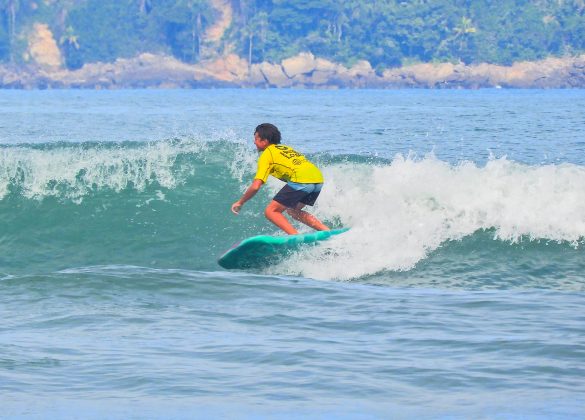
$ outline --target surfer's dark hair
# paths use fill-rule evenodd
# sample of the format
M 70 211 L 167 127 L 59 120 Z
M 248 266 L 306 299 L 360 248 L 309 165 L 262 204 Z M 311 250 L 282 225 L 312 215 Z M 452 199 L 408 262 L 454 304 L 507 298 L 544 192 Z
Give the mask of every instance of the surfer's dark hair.
M 280 144 L 281 138 L 281 133 L 275 125 L 268 123 L 262 123 L 256 127 L 255 131 L 261 139 L 268 140 L 272 144 Z

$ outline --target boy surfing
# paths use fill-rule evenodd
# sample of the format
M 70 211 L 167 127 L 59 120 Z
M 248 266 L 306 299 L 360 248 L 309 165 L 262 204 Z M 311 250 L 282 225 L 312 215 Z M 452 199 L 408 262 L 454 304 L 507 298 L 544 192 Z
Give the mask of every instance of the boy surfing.
M 271 175 L 287 183 L 274 197 L 265 210 L 265 216 L 274 224 L 288 234 L 297 234 L 297 231 L 283 214 L 285 211 L 294 219 L 316 230 L 330 230 L 330 228 L 323 224 L 319 219 L 303 210 L 306 205 L 313 206 L 320 193 L 323 183 L 323 177 L 319 169 L 304 156 L 291 148 L 280 144 L 281 134 L 277 127 L 268 123 L 264 123 L 257 126 L 254 133 L 254 143 L 260 153 L 258 161 L 258 168 L 254 180 L 239 200 L 232 204 L 231 211 L 237 215 L 244 204 L 254 196 Z

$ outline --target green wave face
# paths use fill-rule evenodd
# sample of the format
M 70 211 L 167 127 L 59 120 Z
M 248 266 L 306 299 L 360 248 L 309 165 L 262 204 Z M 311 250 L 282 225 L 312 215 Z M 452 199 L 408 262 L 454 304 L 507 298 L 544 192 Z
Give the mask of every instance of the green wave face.
M 230 204 L 240 196 L 240 178 L 249 165 L 245 160 L 246 156 L 255 159 L 253 152 L 235 144 L 206 144 L 195 142 L 168 141 L 151 144 L 139 143 L 115 144 L 67 144 L 9 147 L 3 148 L 0 163 L 0 219 L 5 228 L 0 241 L 0 269 L 5 273 L 52 270 L 75 266 L 114 263 L 172 267 L 214 267 L 213 255 L 218 254 L 234 239 L 257 232 L 259 223 L 264 231 L 269 231 L 260 217 L 252 217 L 247 227 L 230 214 Z

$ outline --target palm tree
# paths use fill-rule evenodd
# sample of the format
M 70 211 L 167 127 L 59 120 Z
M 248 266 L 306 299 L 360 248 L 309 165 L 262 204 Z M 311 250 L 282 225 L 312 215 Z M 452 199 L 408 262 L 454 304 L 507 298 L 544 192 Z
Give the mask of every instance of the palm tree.
M 8 22 L 8 32 L 10 52 L 10 61 L 13 62 L 14 61 L 13 42 L 15 37 L 16 31 L 16 16 L 18 11 L 20 7 L 20 0 L 0 0 L 0 7 L 4 12 L 7 16 Z
M 252 62 L 253 44 L 254 30 L 253 25 L 253 21 L 249 20 L 242 28 L 241 32 L 244 37 L 248 39 L 248 72 L 250 72 L 250 70 Z
M 453 40 L 459 39 L 459 43 L 460 51 L 463 51 L 464 44 L 467 45 L 467 40 L 470 34 L 476 33 L 477 29 L 474 27 L 471 19 L 464 16 L 461 20 L 458 27 L 457 25 L 454 29 L 455 36 L 454 36 Z
M 68 26 L 60 38 L 59 43 L 62 47 L 64 53 L 65 59 L 66 64 L 69 69 L 77 69 L 83 66 L 83 59 L 79 56 L 78 51 L 80 49 L 80 45 L 78 41 L 78 37 L 75 32 L 74 28 L 72 26 Z
M 65 31 L 65 33 L 61 36 L 60 41 L 60 45 L 64 45 L 68 47 L 72 47 L 76 49 L 79 49 L 78 37 L 75 34 L 75 32 L 72 26 L 68 26 Z
M 186 5 L 191 15 L 190 23 L 191 21 L 191 34 L 192 56 L 199 58 L 201 54 L 201 41 L 203 25 L 203 20 L 209 12 L 209 6 L 205 0 L 188 0 Z
M 332 4 L 330 12 L 326 18 L 328 21 L 328 31 L 333 38 L 338 42 L 340 42 L 343 35 L 343 29 L 346 25 L 349 20 L 348 16 L 347 16 L 342 3 L 337 4 Z
M 466 17 L 462 17 L 457 26 L 452 29 L 452 34 L 441 41 L 437 49 L 438 52 L 444 54 L 446 53 L 458 58 L 462 62 L 461 54 L 467 49 L 470 36 L 478 31 L 474 26 L 471 19 Z
M 259 36 L 263 53 L 266 42 L 268 27 L 268 14 L 265 12 L 259 12 L 248 20 L 247 24 L 243 27 L 242 32 L 244 36 L 248 38 L 248 67 L 250 71 L 252 61 L 254 46 L 254 38 Z

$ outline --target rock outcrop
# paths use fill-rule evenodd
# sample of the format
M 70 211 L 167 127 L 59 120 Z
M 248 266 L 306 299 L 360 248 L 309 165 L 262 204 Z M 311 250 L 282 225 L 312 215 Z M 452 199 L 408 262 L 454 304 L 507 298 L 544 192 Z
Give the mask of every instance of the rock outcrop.
M 301 75 L 310 74 L 315 70 L 316 66 L 316 61 L 314 56 L 310 53 L 302 53 L 294 57 L 288 58 L 282 61 L 282 68 L 287 77 L 293 79 L 297 76 Z
M 60 57 L 51 52 L 52 47 L 41 49 L 38 45 L 50 46 L 51 42 L 31 43 L 30 53 L 35 63 L 25 67 L 0 66 L 0 87 L 33 89 L 38 88 L 152 88 L 245 87 L 292 88 L 486 88 L 500 87 L 509 88 L 562 88 L 585 87 L 585 55 L 579 57 L 551 58 L 536 62 L 519 62 L 507 67 L 489 64 L 470 65 L 446 63 L 434 64 L 418 64 L 386 70 L 381 74 L 376 73 L 368 61 L 361 61 L 349 68 L 306 52 L 284 60 L 280 63 L 263 62 L 249 66 L 246 60 L 234 54 L 230 54 L 196 64 L 186 64 L 170 56 L 145 53 L 133 58 L 119 59 L 112 63 L 97 63 L 87 64 L 78 70 L 71 71 L 61 68 Z M 41 27 L 37 33 L 41 34 L 39 39 L 49 40 Z
M 386 70 L 383 74 L 383 79 L 394 86 L 403 87 L 450 88 L 560 88 L 585 87 L 584 81 L 585 73 L 585 56 L 569 58 L 550 58 L 536 62 L 518 62 L 510 66 L 503 66 L 488 64 L 469 65 L 444 63 L 438 64 L 419 64 L 397 69 Z

